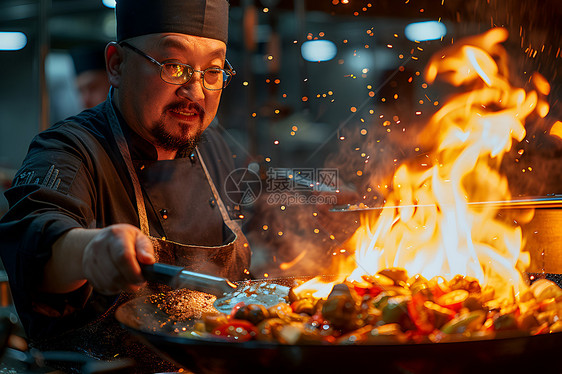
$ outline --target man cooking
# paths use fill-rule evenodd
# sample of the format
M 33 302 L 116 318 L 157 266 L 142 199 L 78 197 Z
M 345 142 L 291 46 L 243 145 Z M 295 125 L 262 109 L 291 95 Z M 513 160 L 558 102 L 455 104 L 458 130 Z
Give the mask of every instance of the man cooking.
M 120 332 L 104 332 L 111 327 L 114 306 L 145 285 L 140 266 L 158 261 L 187 267 L 191 270 L 236 279 L 242 279 L 249 268 L 250 250 L 238 224 L 230 219 L 228 209 L 217 190 L 233 167 L 231 155 L 216 130 L 209 126 L 215 117 L 222 92 L 235 72 L 226 59 L 229 3 L 225 0 L 118 0 L 116 5 L 117 41 L 108 44 L 105 52 L 107 73 L 112 87 L 105 102 L 57 124 L 36 136 L 7 196 L 11 208 L 0 222 L 1 256 L 8 273 L 16 307 L 29 338 L 41 349 L 80 349 L 102 358 L 128 354 L 115 345 Z

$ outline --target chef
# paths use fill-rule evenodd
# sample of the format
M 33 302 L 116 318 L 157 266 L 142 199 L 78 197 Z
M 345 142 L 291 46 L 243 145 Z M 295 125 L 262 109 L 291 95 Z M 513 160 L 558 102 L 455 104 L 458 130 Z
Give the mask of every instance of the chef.
M 70 55 L 73 61 L 76 76 L 75 83 L 84 109 L 85 108 L 90 108 L 95 106 L 102 102 L 106 99 L 110 87 L 105 66 L 105 44 L 78 47 L 71 50 Z
M 107 98 L 103 103 L 58 123 L 35 137 L 10 189 L 5 193 L 11 208 L 0 222 L 1 256 L 8 273 L 16 308 L 30 340 L 41 349 L 76 349 L 103 358 L 127 355 L 119 333 L 112 329 L 114 307 L 145 285 L 140 266 L 158 261 L 183 266 L 191 270 L 236 279 L 245 278 L 250 260 L 250 248 L 238 224 L 230 218 L 231 207 L 221 197 L 220 187 L 233 167 L 232 155 L 212 124 L 223 90 L 235 73 L 226 58 L 228 22 L 228 2 L 224 0 L 118 0 L 116 4 L 117 41 L 107 44 L 105 52 L 107 74 L 112 87 Z

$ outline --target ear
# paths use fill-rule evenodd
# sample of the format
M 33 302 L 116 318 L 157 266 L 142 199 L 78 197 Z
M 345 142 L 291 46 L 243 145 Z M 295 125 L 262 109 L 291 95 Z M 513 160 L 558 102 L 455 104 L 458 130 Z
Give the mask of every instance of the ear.
M 106 68 L 108 75 L 109 81 L 114 88 L 119 88 L 119 84 L 121 79 L 121 75 L 124 61 L 124 53 L 123 48 L 118 43 L 114 42 L 110 42 L 106 47 L 105 52 L 106 64 Z

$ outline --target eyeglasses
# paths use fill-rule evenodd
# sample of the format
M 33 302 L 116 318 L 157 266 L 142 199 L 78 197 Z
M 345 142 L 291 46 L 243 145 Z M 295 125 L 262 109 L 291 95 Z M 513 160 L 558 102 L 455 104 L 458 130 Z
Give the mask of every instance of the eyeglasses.
M 182 85 L 188 83 L 195 72 L 201 73 L 204 88 L 214 91 L 221 90 L 227 86 L 232 78 L 236 73 L 228 60 L 225 59 L 226 69 L 211 67 L 204 70 L 197 70 L 187 64 L 175 63 L 171 62 L 167 63 L 161 63 L 156 60 L 135 47 L 126 42 L 121 42 L 120 45 L 127 47 L 160 67 L 160 76 L 162 80 L 168 83 L 176 85 Z

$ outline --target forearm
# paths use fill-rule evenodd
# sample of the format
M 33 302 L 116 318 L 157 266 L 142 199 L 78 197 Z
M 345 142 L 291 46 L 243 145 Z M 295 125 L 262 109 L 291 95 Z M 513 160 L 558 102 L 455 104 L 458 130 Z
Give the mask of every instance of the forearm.
M 53 245 L 51 258 L 47 263 L 45 267 L 43 281 L 40 287 L 40 291 L 54 293 L 67 293 L 75 290 L 82 286 L 86 281 L 84 274 L 82 263 L 84 250 L 90 241 L 99 233 L 99 229 L 83 229 L 77 228 L 69 231 L 60 237 Z
M 127 224 L 116 224 L 100 229 L 87 229 L 77 228 L 69 231 L 58 239 L 52 247 L 52 256 L 45 267 L 43 283 L 39 290 L 44 292 L 57 293 L 66 293 L 76 290 L 87 282 L 100 293 L 107 294 L 116 294 L 122 291 L 135 292 L 145 281 L 141 271 L 141 264 L 151 264 L 155 262 L 151 241 L 137 227 Z

